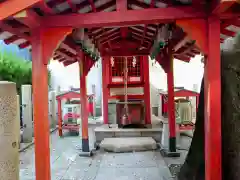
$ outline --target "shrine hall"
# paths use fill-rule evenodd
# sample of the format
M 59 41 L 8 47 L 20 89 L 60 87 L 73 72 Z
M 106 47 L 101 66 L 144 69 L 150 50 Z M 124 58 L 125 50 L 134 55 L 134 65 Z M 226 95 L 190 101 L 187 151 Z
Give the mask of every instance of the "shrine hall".
M 88 134 L 88 116 L 86 84 L 86 76 L 97 61 L 102 61 L 102 69 L 103 117 L 104 123 L 108 124 L 110 120 L 108 116 L 108 103 L 111 98 L 118 98 L 122 103 L 122 110 L 119 116 L 121 123 L 125 124 L 129 121 L 135 121 L 129 113 L 132 107 L 131 103 L 137 106 L 144 105 L 144 114 L 135 112 L 145 125 L 151 124 L 151 114 L 148 58 L 156 60 L 164 70 L 167 75 L 168 89 L 168 119 L 170 132 L 169 137 L 169 147 L 166 151 L 174 154 L 176 150 L 176 141 L 174 97 L 174 81 L 173 68 L 174 58 L 189 63 L 193 57 L 200 54 L 204 57 L 205 71 L 204 75 L 205 83 L 205 117 L 205 168 L 206 180 L 221 180 L 222 167 L 221 160 L 221 103 L 220 44 L 227 38 L 236 36 L 240 29 L 240 0 L 235 0 L 98 0 L 0 0 L 0 38 L 7 44 L 17 44 L 20 49 L 27 48 L 32 52 L 32 73 L 34 121 L 36 180 L 51 180 L 50 166 L 48 108 L 48 75 L 47 66 L 51 58 L 67 66 L 78 62 L 80 71 L 79 78 L 80 84 L 82 131 L 82 153 L 90 153 Z M 122 88 L 124 93 L 120 95 L 116 93 L 116 88 Z M 141 100 L 141 104 L 133 101 L 129 104 L 130 99 Z

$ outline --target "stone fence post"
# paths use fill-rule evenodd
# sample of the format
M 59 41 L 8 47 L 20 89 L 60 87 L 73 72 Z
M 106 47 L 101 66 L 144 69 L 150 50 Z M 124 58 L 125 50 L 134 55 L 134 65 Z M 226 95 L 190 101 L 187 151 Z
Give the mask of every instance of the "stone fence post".
M 18 149 L 19 131 L 19 119 L 17 122 L 17 99 L 16 84 L 12 82 L 2 81 L 0 81 L 0 145 L 1 149 L 0 158 L 0 179 L 3 180 L 19 180 L 19 154 Z
M 23 134 L 23 141 L 24 143 L 28 143 L 32 142 L 33 132 L 33 116 L 32 99 L 32 86 L 30 85 L 22 85 L 21 89 L 22 97 L 22 113 L 23 119 L 22 117 L 24 129 Z
M 55 128 L 57 124 L 57 120 L 56 105 L 56 95 L 55 91 L 50 91 L 49 94 L 49 112 L 50 122 L 50 126 L 51 128 Z

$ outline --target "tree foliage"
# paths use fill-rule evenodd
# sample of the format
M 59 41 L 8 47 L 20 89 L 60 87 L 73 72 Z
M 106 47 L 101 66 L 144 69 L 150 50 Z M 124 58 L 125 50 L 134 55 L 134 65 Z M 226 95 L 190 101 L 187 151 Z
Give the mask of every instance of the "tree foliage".
M 3 81 L 8 81 L 15 82 L 16 84 L 18 93 L 20 94 L 21 89 L 21 85 L 28 84 L 32 84 L 32 62 L 30 61 L 28 61 L 12 53 L 8 52 L 4 52 L 0 53 L 0 80 Z M 49 72 L 49 80 L 50 78 L 50 70 Z

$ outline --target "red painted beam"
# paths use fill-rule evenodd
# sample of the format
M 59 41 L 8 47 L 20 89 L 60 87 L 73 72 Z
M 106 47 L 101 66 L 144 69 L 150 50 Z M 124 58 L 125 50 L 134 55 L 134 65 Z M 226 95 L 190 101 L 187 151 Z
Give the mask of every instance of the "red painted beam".
M 145 24 L 144 28 L 143 35 L 141 42 L 141 46 L 142 45 L 146 35 L 147 31 L 147 26 L 149 25 Z M 154 8 L 155 6 L 155 0 L 151 0 L 150 7 L 150 8 Z
M 218 15 L 225 12 L 232 7 L 232 5 L 236 3 L 236 0 L 220 0 L 220 1 L 219 3 L 215 3 L 215 7 L 213 7 L 213 9 L 212 13 Z
M 184 54 L 189 52 L 189 50 L 190 52 L 192 48 L 195 47 L 195 43 L 192 42 L 189 46 L 188 44 L 186 48 L 181 48 L 178 52 L 177 50 L 176 54 Z
M 186 61 L 184 62 L 188 62 L 192 59 L 188 56 L 184 55 L 174 55 L 174 59 L 175 58 L 179 60 Z
M 40 26 L 41 24 L 41 17 L 37 15 L 34 11 L 30 10 L 26 10 L 22 11 L 14 16 L 15 19 L 23 24 L 24 24 L 30 28 L 35 28 Z
M 7 0 L 7 1 L 0 3 L 0 21 L 5 19 L 21 11 L 33 6 L 34 5 L 41 2 L 43 0 Z
M 60 26 L 69 27 L 78 27 L 78 28 L 82 27 L 86 28 L 106 26 L 113 26 L 132 25 L 136 24 L 157 23 L 162 23 L 173 22 L 174 20 L 181 19 L 204 18 L 208 15 L 204 12 L 199 12 L 194 9 L 190 7 L 186 7 L 176 8 L 170 7 L 168 8 L 160 8 L 137 10 L 129 10 L 122 12 L 123 11 L 105 12 L 90 13 L 82 14 L 76 14 L 60 15 L 45 17 L 43 18 L 43 22 L 46 27 L 62 27 Z
M 73 4 L 71 0 L 67 0 L 67 2 L 69 6 L 72 10 L 72 11 L 76 13 L 78 10 L 75 4 L 74 3 Z
M 3 23 L 4 22 L 0 22 L 0 28 L 5 31 L 7 31 L 13 34 L 18 36 L 19 37 L 29 41 L 31 41 L 31 40 L 30 36 L 26 35 L 20 32 L 22 31 L 18 30 L 20 29 L 14 28 L 8 25 Z
M 112 37 L 106 40 L 101 42 L 101 44 L 109 43 L 108 44 L 108 46 L 111 48 L 110 44 L 112 43 L 109 41 L 117 40 L 115 39 L 122 38 L 118 35 L 114 36 L 112 36 Z
M 93 11 L 94 12 L 96 12 L 97 11 L 95 5 L 94 6 L 94 1 L 92 0 L 88 0 L 90 4 Z
M 176 44 L 175 45 L 173 48 L 176 53 L 182 46 L 184 46 L 188 41 L 189 43 L 190 39 L 187 35 L 188 34 L 184 33 L 183 38 Z
M 114 33 L 110 35 L 103 38 L 100 39 L 102 40 L 98 41 L 101 43 L 105 41 L 107 41 L 112 38 L 116 36 L 120 35 L 119 32 L 115 32 L 117 33 Z
M 96 36 L 95 37 L 96 40 L 100 40 L 100 38 L 105 38 L 116 32 L 119 32 L 119 29 L 114 29 L 116 30 L 108 31 L 102 31 L 104 30 L 101 31 L 102 33 Z
M 4 40 L 5 44 L 9 45 L 10 44 L 14 42 L 20 38 L 16 35 L 14 35 L 9 38 Z
M 67 60 L 63 62 L 63 64 L 65 67 L 77 62 L 77 60 L 73 61 L 72 61 Z
M 55 52 L 56 54 L 61 56 L 62 57 L 63 57 L 69 61 L 73 62 L 76 61 L 76 58 L 68 56 L 68 55 L 64 53 L 59 50 L 56 50 Z
M 53 60 L 57 60 L 63 57 L 59 56 L 61 55 L 54 54 Z
M 23 49 L 31 45 L 32 44 L 28 41 L 25 42 L 19 45 L 19 48 L 22 49 Z
M 123 48 L 121 49 L 127 49 L 125 50 L 130 49 L 136 49 L 139 45 L 138 43 L 130 41 L 123 40 L 119 40 L 121 41 L 110 44 L 112 45 L 112 49 L 119 49 Z
M 221 28 L 225 29 L 226 28 L 231 25 L 233 25 L 239 27 L 240 27 L 240 19 L 228 19 L 230 20 L 225 20 L 224 23 L 221 24 Z
M 222 34 L 226 35 L 230 37 L 234 37 L 237 33 L 232 31 L 230 31 L 224 28 L 221 28 L 221 34 Z
M 106 55 L 111 56 L 116 56 L 114 57 L 123 56 L 142 56 L 149 55 L 149 51 L 147 50 L 115 50 L 117 51 L 112 50 L 110 51 L 106 51 L 101 53 L 102 56 Z

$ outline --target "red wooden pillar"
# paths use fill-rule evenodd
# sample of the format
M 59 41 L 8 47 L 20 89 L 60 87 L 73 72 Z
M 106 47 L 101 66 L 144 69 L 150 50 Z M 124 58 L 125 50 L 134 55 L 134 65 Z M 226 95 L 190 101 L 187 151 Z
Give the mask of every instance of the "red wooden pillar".
M 150 88 L 149 71 L 149 61 L 148 56 L 142 56 L 143 67 L 144 85 L 144 94 L 145 110 L 145 124 L 151 124 L 151 111 L 150 94 Z
M 205 61 L 205 72 L 204 76 L 205 94 L 205 168 L 206 180 L 222 180 L 222 164 L 221 159 L 222 155 L 221 148 L 221 69 L 220 46 L 220 22 L 219 18 L 215 17 L 210 17 L 208 20 L 208 51 L 207 58 Z
M 40 29 L 41 28 L 32 30 L 32 74 L 33 96 L 33 113 L 34 125 L 35 147 L 35 162 L 36 180 L 50 180 L 50 157 L 49 136 L 50 134 L 48 114 L 48 71 L 47 66 L 48 62 L 52 56 L 55 49 L 59 43 L 60 40 L 71 31 L 71 28 L 62 28 Z
M 102 90 L 103 106 L 103 116 L 104 124 L 108 124 L 109 120 L 108 119 L 108 103 L 109 91 L 108 87 L 109 79 L 109 72 L 110 60 L 110 56 L 104 56 L 102 59 Z
M 58 101 L 58 132 L 60 137 L 62 137 L 63 133 L 62 132 L 62 112 L 61 99 L 58 99 L 57 103 Z
M 169 152 L 176 152 L 176 129 L 175 112 L 174 94 L 174 81 L 173 64 L 173 58 L 171 54 L 169 54 L 168 65 L 167 77 L 168 91 L 168 111 L 169 129 Z
M 87 73 L 86 68 L 86 60 L 87 60 L 83 52 L 80 52 L 79 68 L 80 76 L 80 93 L 81 111 L 82 131 L 82 152 L 90 152 L 89 145 L 88 125 L 88 114 L 89 116 L 88 107 L 87 90 L 86 79 Z

